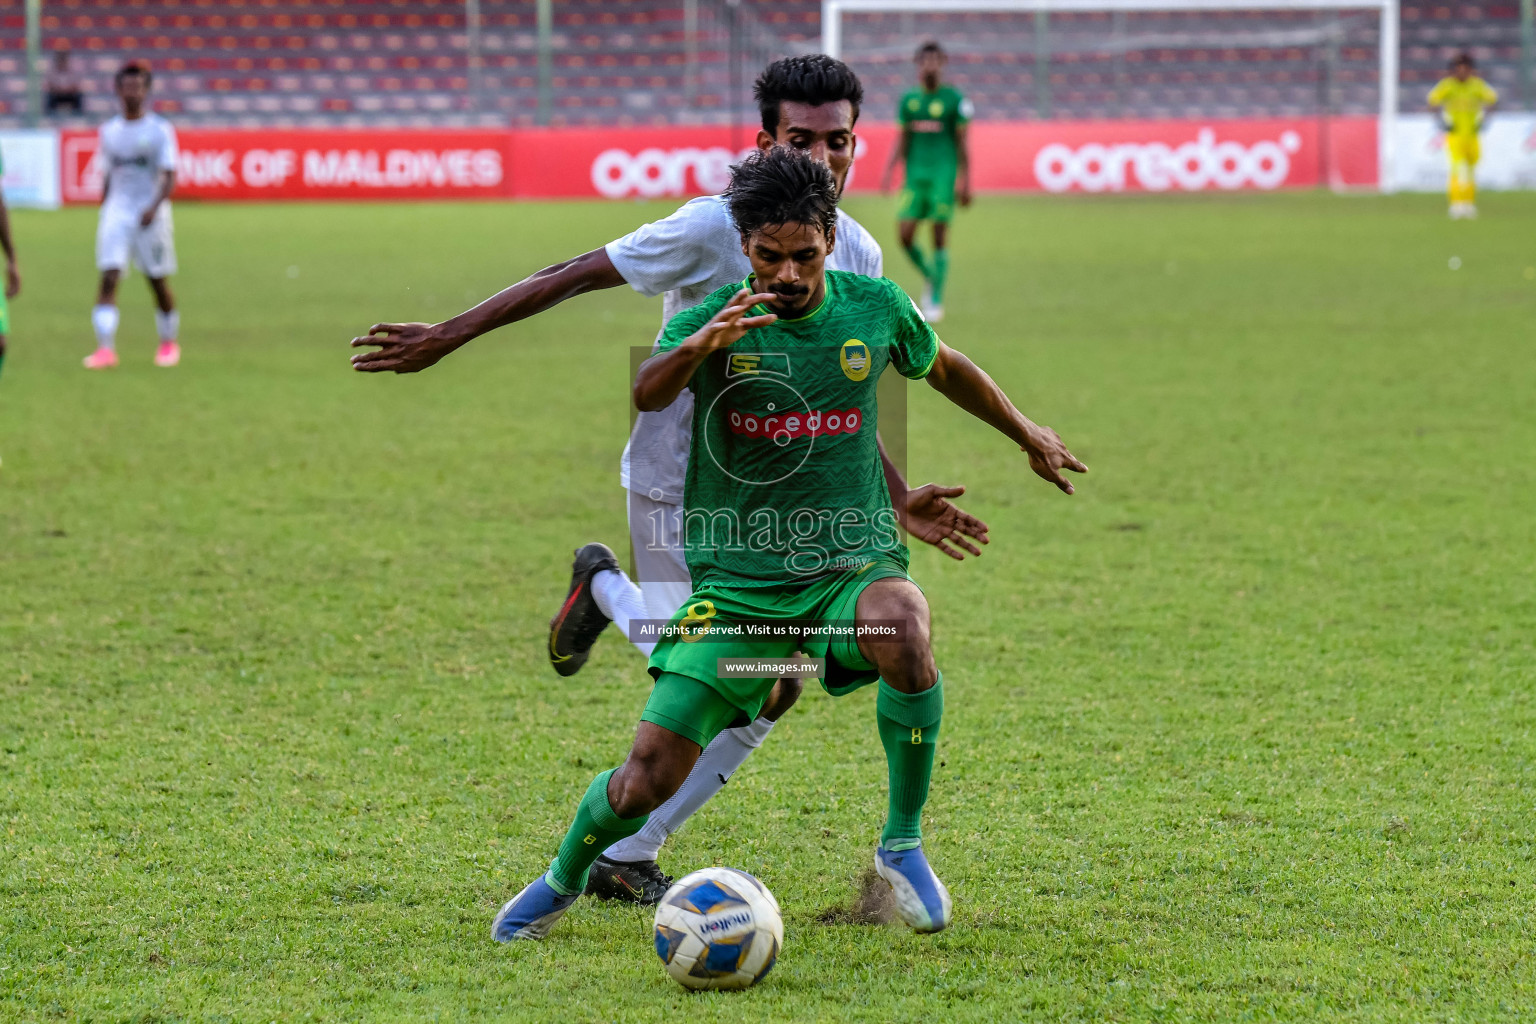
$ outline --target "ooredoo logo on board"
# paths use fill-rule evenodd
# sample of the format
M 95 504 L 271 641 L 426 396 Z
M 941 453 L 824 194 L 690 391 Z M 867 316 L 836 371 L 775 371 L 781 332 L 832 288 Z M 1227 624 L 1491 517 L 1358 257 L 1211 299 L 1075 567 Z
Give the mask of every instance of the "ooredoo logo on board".
M 753 152 L 750 148 L 734 154 L 729 148 L 716 146 L 705 148 L 686 147 L 670 149 L 648 148 L 633 154 L 622 148 L 608 148 L 597 156 L 591 167 L 591 182 L 599 194 L 608 198 L 680 196 L 699 193 L 712 194 L 723 191 L 729 185 L 731 165 Z M 688 178 L 691 171 L 693 182 L 691 189 Z
M 1269 190 L 1285 185 L 1291 170 L 1291 159 L 1302 147 L 1299 133 L 1286 129 L 1275 140 L 1262 140 L 1249 145 L 1230 140 L 1218 141 L 1215 129 L 1201 128 L 1194 139 L 1174 146 L 1160 141 L 1105 144 L 1093 142 L 1074 148 L 1057 142 L 1042 147 L 1035 156 L 1033 170 L 1042 188 L 1052 192 L 1064 192 L 1076 187 L 1089 192 L 1120 191 L 1130 187 L 1151 191 L 1255 188 Z

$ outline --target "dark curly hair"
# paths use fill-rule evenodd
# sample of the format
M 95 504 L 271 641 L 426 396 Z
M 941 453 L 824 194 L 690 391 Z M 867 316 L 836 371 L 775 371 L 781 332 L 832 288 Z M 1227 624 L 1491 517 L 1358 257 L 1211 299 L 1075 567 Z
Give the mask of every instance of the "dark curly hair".
M 803 152 L 782 146 L 776 146 L 768 150 L 755 152 L 732 168 L 732 180 L 724 194 L 733 222 L 744 237 L 764 228 L 794 223 L 818 225 L 829 240 L 834 236 L 838 194 L 836 183 L 830 170 Z
M 143 77 L 147 88 L 152 86 L 153 76 L 148 63 L 137 59 L 132 59 L 123 64 L 114 76 L 114 88 L 120 88 L 124 78 L 134 75 Z
M 824 54 L 809 54 L 780 59 L 768 65 L 754 83 L 754 97 L 758 103 L 763 128 L 771 135 L 776 135 L 783 101 L 790 101 L 819 106 L 844 100 L 850 101 L 854 123 L 857 119 L 863 97 L 862 85 L 857 75 L 842 61 Z

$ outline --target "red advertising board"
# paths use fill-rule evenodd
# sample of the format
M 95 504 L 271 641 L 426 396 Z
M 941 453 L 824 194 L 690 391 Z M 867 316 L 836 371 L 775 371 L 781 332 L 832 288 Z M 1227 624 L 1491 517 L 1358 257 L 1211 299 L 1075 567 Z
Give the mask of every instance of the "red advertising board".
M 511 134 L 505 131 L 290 131 L 189 129 L 177 133 L 180 148 L 176 197 L 237 200 L 296 199 L 489 198 L 509 196 Z M 64 132 L 61 138 L 62 195 L 65 202 L 97 201 L 101 193 L 101 168 L 95 159 L 98 140 L 93 132 Z
M 653 198 L 713 193 L 725 188 L 730 166 L 754 141 L 754 130 L 722 128 L 552 129 L 504 131 L 217 131 L 190 129 L 181 132 L 177 196 L 208 199 Z M 971 130 L 972 184 L 977 191 L 1117 192 L 1267 189 L 1338 185 L 1368 186 L 1377 183 L 1376 120 L 1362 117 L 1321 122 L 1307 119 L 1177 121 L 976 123 Z M 67 203 L 99 199 L 101 183 L 94 133 L 68 132 L 62 134 L 62 196 Z M 849 189 L 862 193 L 876 189 L 896 134 L 889 124 L 871 124 L 860 133 L 860 151 Z

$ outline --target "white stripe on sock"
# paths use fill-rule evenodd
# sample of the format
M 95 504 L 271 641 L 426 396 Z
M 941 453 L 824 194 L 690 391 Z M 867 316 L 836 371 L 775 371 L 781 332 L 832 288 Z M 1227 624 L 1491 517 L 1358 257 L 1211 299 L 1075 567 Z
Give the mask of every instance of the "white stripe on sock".
M 722 731 L 703 752 L 678 791 L 651 814 L 647 823 L 640 832 L 616 843 L 604 852 L 604 857 L 623 862 L 655 861 L 667 837 L 676 831 L 726 784 L 740 766 L 763 741 L 774 726 L 774 722 L 761 717 L 745 726 Z

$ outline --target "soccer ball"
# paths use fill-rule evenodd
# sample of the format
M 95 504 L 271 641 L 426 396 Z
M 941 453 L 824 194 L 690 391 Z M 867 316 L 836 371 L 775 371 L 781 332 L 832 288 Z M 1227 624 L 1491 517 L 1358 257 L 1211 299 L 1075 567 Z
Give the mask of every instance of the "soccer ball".
M 655 948 L 669 975 L 688 989 L 743 989 L 760 981 L 774 965 L 782 944 L 783 926 L 778 902 L 765 886 L 748 872 L 713 866 L 689 874 L 672 885 L 656 908 L 654 931 Z

